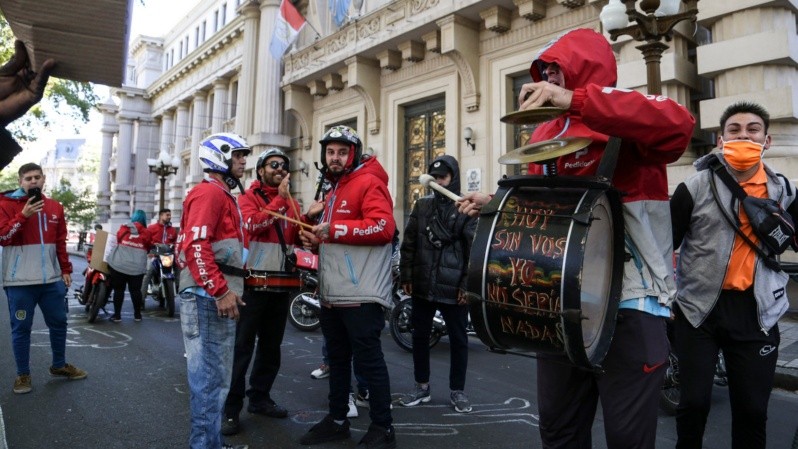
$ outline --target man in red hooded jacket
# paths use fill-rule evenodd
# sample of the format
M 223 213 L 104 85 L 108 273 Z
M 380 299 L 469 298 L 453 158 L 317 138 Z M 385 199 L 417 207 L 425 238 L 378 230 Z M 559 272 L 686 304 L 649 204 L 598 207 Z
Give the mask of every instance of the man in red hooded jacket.
M 46 179 L 39 164 L 29 163 L 19 168 L 19 180 L 20 188 L 0 195 L 0 244 L 4 249 L 2 253 L 3 286 L 8 300 L 9 313 L 11 321 L 12 345 L 17 368 L 17 376 L 13 389 L 14 393 L 23 394 L 31 391 L 32 386 L 29 362 L 30 358 L 30 336 L 36 304 L 40 308 L 50 333 L 52 356 L 51 375 L 64 377 L 75 380 L 86 378 L 87 372 L 65 362 L 65 350 L 67 319 L 64 301 L 66 290 L 71 284 L 72 266 L 66 250 L 67 228 L 62 205 L 54 200 L 45 197 L 40 193 Z
M 329 413 L 300 439 L 301 445 L 311 445 L 350 438 L 350 424 L 347 416 L 353 364 L 368 384 L 371 424 L 358 446 L 369 448 L 389 449 L 396 446 L 392 415 L 389 376 L 381 347 L 380 334 L 385 325 L 382 306 L 389 307 L 392 281 L 391 270 L 392 242 L 396 226 L 392 211 L 393 203 L 387 186 L 388 175 L 375 157 L 362 158 L 362 142 L 354 130 L 346 126 L 334 126 L 327 131 L 320 141 L 324 173 L 332 186 L 325 198 L 325 207 L 311 233 L 303 230 L 300 234 L 305 246 L 319 245 L 319 290 L 322 301 L 320 320 L 330 362 Z M 308 214 L 313 215 L 312 205 Z
M 272 399 L 270 392 L 278 373 L 281 363 L 280 347 L 282 342 L 290 304 L 289 288 L 268 287 L 246 287 L 242 299 L 248 306 L 241 308 L 241 315 L 237 325 L 232 380 L 225 404 L 225 415 L 221 430 L 224 435 L 232 435 L 239 432 L 239 414 L 243 406 L 246 383 L 246 372 L 255 353 L 246 396 L 249 397 L 248 412 L 278 418 L 287 418 L 287 410 Z M 267 212 L 272 212 L 298 219 L 299 204 L 289 195 L 289 158 L 281 149 L 267 147 L 259 157 L 256 166 L 257 179 L 238 200 L 249 237 L 248 269 L 273 273 L 286 272 L 291 267 L 286 267 L 286 253 L 290 254 L 297 233 L 296 226 Z
M 635 91 L 615 88 L 617 71 L 614 55 L 605 37 L 589 29 L 577 29 L 562 35 L 544 47 L 531 66 L 530 72 L 534 82 L 523 85 L 518 99 L 521 111 L 548 105 L 566 109 L 565 114 L 536 128 L 531 138 L 533 142 L 569 137 L 587 137 L 593 141 L 587 148 L 558 158 L 555 166 L 560 175 L 594 176 L 610 136 L 622 139 L 612 183 L 622 193 L 626 252 L 629 256 L 624 266 L 622 289 L 615 332 L 600 375 L 568 365 L 567 359 L 539 358 L 538 363 L 538 393 L 541 437 L 545 448 L 590 448 L 592 424 L 598 401 L 602 404 L 607 444 L 610 448 L 654 448 L 656 432 L 658 399 L 667 363 L 668 347 L 665 325 L 675 293 L 672 264 L 672 244 L 668 196 L 666 164 L 677 161 L 689 144 L 695 120 L 685 108 L 664 96 L 644 95 Z M 460 212 L 475 214 L 490 198 L 487 194 L 468 194 L 460 204 Z M 542 174 L 543 166 L 530 163 L 530 174 Z

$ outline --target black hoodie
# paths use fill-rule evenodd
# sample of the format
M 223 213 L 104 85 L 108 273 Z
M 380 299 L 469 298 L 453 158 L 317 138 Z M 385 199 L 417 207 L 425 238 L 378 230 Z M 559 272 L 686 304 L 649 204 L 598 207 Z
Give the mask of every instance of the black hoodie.
M 414 206 L 405 229 L 401 249 L 400 269 L 402 283 L 412 283 L 413 297 L 449 304 L 456 304 L 459 289 L 465 290 L 467 269 L 470 249 L 476 227 L 477 219 L 458 213 L 455 203 L 434 190 L 433 194 L 418 199 Z M 444 155 L 433 160 L 430 166 L 439 161 L 446 165 L 452 173 L 452 179 L 446 189 L 460 196 L 460 176 L 459 164 L 453 156 Z

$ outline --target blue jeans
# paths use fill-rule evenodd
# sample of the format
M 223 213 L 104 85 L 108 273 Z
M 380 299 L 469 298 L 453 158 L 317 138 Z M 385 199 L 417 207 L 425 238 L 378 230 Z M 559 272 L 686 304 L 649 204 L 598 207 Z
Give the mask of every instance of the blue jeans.
M 228 393 L 232 375 L 236 322 L 228 318 L 219 318 L 214 298 L 183 292 L 181 296 L 180 318 L 187 359 L 187 374 L 190 393 L 191 426 L 190 437 L 190 448 L 195 449 L 221 449 L 222 445 L 221 431 L 222 413 L 224 402 Z
M 49 332 L 52 355 L 52 366 L 59 369 L 65 365 L 65 347 L 67 324 L 67 308 L 65 299 L 66 287 L 63 281 L 58 281 L 54 283 L 25 286 L 15 286 L 5 287 L 8 303 L 12 336 L 12 344 L 17 370 L 17 375 L 30 374 L 30 337 L 35 308 L 37 304 L 42 313 Z
M 388 372 L 381 346 L 380 334 L 385 325 L 383 309 L 378 303 L 364 303 L 356 307 L 322 307 L 320 313 L 321 327 L 326 343 L 329 359 L 330 372 L 329 381 L 330 392 L 328 397 L 330 414 L 336 420 L 346 420 L 353 365 L 366 381 L 369 389 L 370 416 L 372 423 L 386 428 L 392 425 L 390 384 Z

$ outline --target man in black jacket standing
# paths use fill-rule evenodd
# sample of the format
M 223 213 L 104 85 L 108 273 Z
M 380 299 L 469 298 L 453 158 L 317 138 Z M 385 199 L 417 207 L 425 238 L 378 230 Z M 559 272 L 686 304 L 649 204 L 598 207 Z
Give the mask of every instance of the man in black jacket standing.
M 475 232 L 477 219 L 458 213 L 456 204 L 435 190 L 432 195 L 421 198 L 415 203 L 405 230 L 400 259 L 401 281 L 406 292 L 412 296 L 413 357 L 416 389 L 400 401 L 401 406 L 414 406 L 430 401 L 430 366 L 429 339 L 436 310 L 440 310 L 446 323 L 450 341 L 450 370 L 449 381 L 451 404 L 458 413 L 467 413 L 473 410 L 464 390 L 468 358 L 468 340 L 467 335 L 468 307 L 465 295 L 466 278 L 470 247 Z M 428 171 L 438 184 L 460 196 L 459 164 L 453 156 L 445 155 L 437 158 L 430 164 Z

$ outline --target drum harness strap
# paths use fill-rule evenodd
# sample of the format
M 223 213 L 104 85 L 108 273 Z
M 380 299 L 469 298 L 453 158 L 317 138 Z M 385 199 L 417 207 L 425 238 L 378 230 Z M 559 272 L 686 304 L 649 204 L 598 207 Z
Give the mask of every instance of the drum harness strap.
M 250 269 L 244 269 L 217 262 L 217 265 L 221 273 L 236 277 L 247 278 L 264 278 L 268 276 L 258 273 Z M 278 223 L 276 230 L 286 262 L 286 267 L 290 264 L 295 267 L 294 262 L 296 257 L 294 254 L 288 254 L 287 247 L 281 227 Z M 268 198 L 259 188 L 254 191 L 257 192 L 267 204 L 270 202 Z
M 609 138 L 604 152 L 599 164 L 596 175 L 601 178 L 605 179 L 608 183 L 612 181 L 618 158 L 621 141 L 621 139 L 613 136 Z
M 285 271 L 290 272 L 294 272 L 296 265 L 296 255 L 292 253 L 289 254 L 288 250 L 282 230 L 282 226 L 278 223 L 275 227 L 280 244 L 284 255 L 285 267 Z M 268 205 L 270 201 L 263 191 L 259 189 L 255 189 L 255 191 L 264 201 Z

